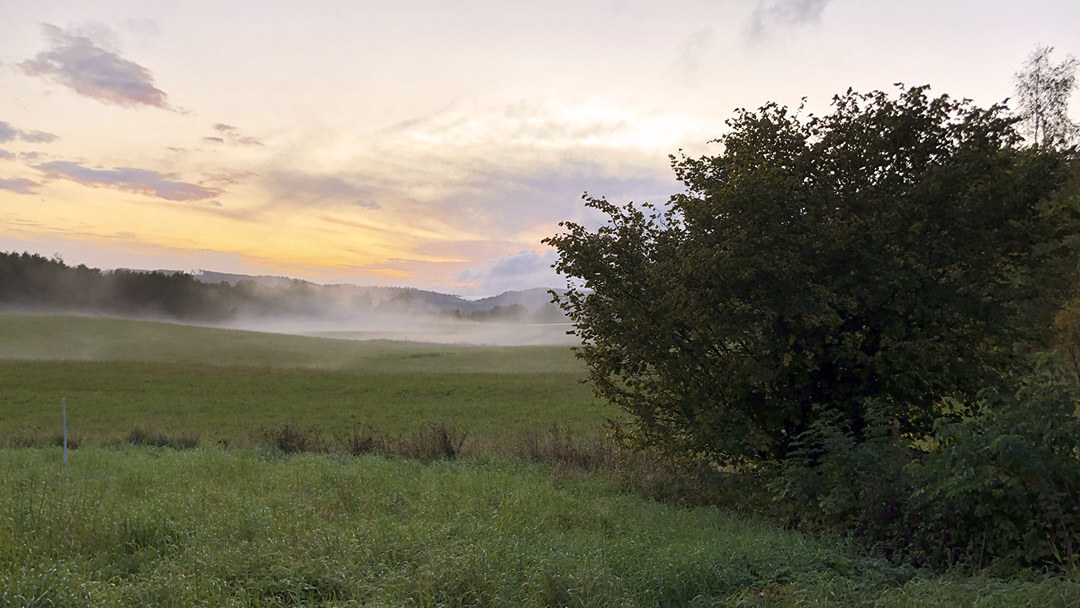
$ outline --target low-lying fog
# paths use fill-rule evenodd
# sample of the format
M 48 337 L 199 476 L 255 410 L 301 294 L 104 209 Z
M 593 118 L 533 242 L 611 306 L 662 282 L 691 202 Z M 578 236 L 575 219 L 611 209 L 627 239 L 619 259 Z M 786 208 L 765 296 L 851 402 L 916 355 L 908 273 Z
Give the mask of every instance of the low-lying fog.
M 97 315 L 256 331 L 361 340 L 401 340 L 450 344 L 505 345 L 574 345 L 575 339 L 565 333 L 572 327 L 552 298 L 559 290 L 536 288 L 467 301 L 459 296 L 410 288 L 345 285 L 323 285 L 282 277 L 259 277 L 199 271 L 196 275 L 173 271 L 103 270 L 68 266 L 59 258 L 45 258 L 37 254 L 0 253 L 0 276 L 0 310 Z
M 395 340 L 449 344 L 508 346 L 527 345 L 573 345 L 578 343 L 576 338 L 565 333 L 573 326 L 569 323 L 541 323 L 478 321 L 439 318 L 425 315 L 374 315 L 349 319 L 328 319 L 293 317 L 285 318 L 251 318 L 231 320 L 217 325 L 219 327 L 253 331 L 356 340 Z

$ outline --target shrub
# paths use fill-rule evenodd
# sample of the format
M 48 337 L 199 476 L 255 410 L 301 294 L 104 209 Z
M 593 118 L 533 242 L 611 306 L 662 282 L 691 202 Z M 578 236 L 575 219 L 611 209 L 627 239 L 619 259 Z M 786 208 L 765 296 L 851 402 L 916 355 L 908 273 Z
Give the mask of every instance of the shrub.
M 910 480 L 904 469 L 912 460 L 913 452 L 899 437 L 897 421 L 888 418 L 880 404 L 872 402 L 867 406 L 868 423 L 861 433 L 856 433 L 850 422 L 835 411 L 824 412 L 792 442 L 793 449 L 771 486 L 790 524 L 814 528 L 850 530 L 865 544 L 893 552 L 906 545 L 905 502 L 911 491 Z
M 1012 396 L 995 390 L 984 390 L 974 406 L 949 401 L 951 413 L 937 421 L 933 435 L 918 442 L 897 435 L 895 423 L 881 416 L 877 405 L 868 406 L 870 424 L 859 434 L 839 415 L 825 413 L 793 441 L 793 450 L 772 485 L 774 496 L 794 525 L 851 532 L 862 544 L 917 565 L 941 566 L 959 564 L 1008 572 L 1020 567 L 1075 566 L 1080 562 L 1080 420 L 1076 415 L 1078 388 L 1059 361 L 1044 355 L 1031 379 Z M 912 446 L 917 443 L 930 447 L 920 451 Z
M 1080 460 L 1076 457 L 1080 439 L 1080 420 L 1076 418 L 1077 387 L 1058 361 L 1044 356 L 1034 378 L 1013 396 L 986 390 L 972 415 L 958 422 L 941 420 L 934 435 L 938 447 L 909 468 L 919 489 L 913 494 L 911 510 L 918 514 L 917 545 L 911 548 L 915 556 L 933 562 L 966 562 L 979 567 L 996 561 L 998 566 L 1062 564 L 1076 564 L 1080 558 Z
M 1052 310 L 1063 303 L 1060 268 L 1077 266 L 1078 200 L 1052 205 L 1067 170 L 1067 154 L 1025 147 L 1005 106 L 978 108 L 969 102 L 931 96 L 927 87 L 901 88 L 897 97 L 882 92 L 838 94 L 828 115 L 811 116 L 774 104 L 735 113 L 716 156 L 672 158 L 675 174 L 687 187 L 663 205 L 621 205 L 586 196 L 586 205 L 606 218 L 599 227 L 565 221 L 562 232 L 546 240 L 560 254 L 555 268 L 569 278 L 568 291 L 554 296 L 573 322 L 595 394 L 629 413 L 623 436 L 674 455 L 728 462 L 774 463 L 786 457 L 791 443 L 823 411 L 837 411 L 861 434 L 868 398 L 888 407 L 907 433 L 929 433 L 941 399 L 954 394 L 974 398 L 980 388 L 999 384 L 1016 362 L 1014 347 L 1020 341 L 1042 348 L 1041 331 L 1050 322 L 1028 311 Z

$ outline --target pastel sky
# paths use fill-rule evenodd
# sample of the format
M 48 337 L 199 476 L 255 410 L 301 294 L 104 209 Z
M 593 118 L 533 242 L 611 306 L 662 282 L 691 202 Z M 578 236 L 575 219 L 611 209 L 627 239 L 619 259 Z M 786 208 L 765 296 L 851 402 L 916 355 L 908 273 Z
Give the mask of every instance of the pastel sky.
M 290 1 L 5 0 L 0 6 L 0 250 L 32 251 L 98 267 L 166 268 L 296 276 L 319 282 L 414 286 L 470 296 L 560 283 L 550 269 L 554 254 L 539 243 L 565 219 L 590 222 L 579 199 L 584 191 L 614 200 L 663 201 L 680 189 L 669 168 L 669 153 L 707 154 L 734 109 L 775 101 L 825 112 L 834 92 L 890 88 L 898 81 L 990 105 L 1012 95 L 1012 76 L 1038 44 L 1056 46 L 1055 58 L 1080 54 L 1080 2 L 1073 0 L 994 1 L 722 0 L 508 2 L 504 0 Z

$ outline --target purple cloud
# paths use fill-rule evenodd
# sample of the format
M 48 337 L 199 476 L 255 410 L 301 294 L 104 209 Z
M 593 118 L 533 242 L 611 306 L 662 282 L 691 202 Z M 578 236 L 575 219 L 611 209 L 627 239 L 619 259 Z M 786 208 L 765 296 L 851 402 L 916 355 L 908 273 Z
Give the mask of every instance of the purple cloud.
M 220 137 L 203 137 L 202 140 L 205 143 L 224 144 L 224 139 Z
M 469 267 L 459 273 L 455 278 L 457 282 L 470 284 L 481 291 L 491 293 L 524 289 L 540 286 L 557 286 L 564 282 L 552 268 L 556 260 L 556 252 L 550 249 L 540 252 L 527 250 L 505 255 L 499 258 L 491 260 L 480 266 Z
M 66 179 L 91 187 L 107 187 L 125 191 L 134 192 L 170 201 L 199 201 L 209 199 L 222 194 L 222 190 L 171 180 L 170 176 L 153 171 L 120 167 L 109 170 L 88 168 L 72 162 L 55 161 L 34 166 L 52 179 Z
M 68 87 L 80 94 L 103 102 L 132 107 L 145 105 L 172 110 L 163 91 L 155 86 L 152 74 L 144 67 L 98 46 L 87 37 L 76 35 L 50 24 L 43 24 L 43 28 L 50 42 L 50 49 L 40 53 L 32 59 L 23 62 L 19 65 L 27 74 L 49 78 L 55 82 Z
M 20 139 L 27 142 L 34 143 L 50 143 L 58 139 L 58 136 L 54 134 L 41 131 L 25 131 L 20 134 Z
M 34 194 L 34 190 L 40 187 L 40 184 L 31 180 L 19 178 L 20 179 L 6 179 L 0 178 L 0 190 L 5 190 L 20 194 Z
M 9 142 L 15 139 L 19 135 L 20 131 L 16 129 L 6 122 L 0 121 L 0 142 Z
M 0 149 L 0 160 L 10 160 L 16 158 L 15 154 L 12 153 L 6 150 Z
M 16 139 L 31 143 L 49 143 L 58 139 L 57 135 L 41 131 L 23 131 L 4 121 L 0 121 L 0 143 L 12 141 Z

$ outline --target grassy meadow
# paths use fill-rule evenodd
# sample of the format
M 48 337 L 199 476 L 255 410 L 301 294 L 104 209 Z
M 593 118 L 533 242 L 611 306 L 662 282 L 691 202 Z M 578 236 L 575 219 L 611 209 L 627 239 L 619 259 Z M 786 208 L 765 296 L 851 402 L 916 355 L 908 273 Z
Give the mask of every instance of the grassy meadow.
M 363 424 L 393 434 L 408 433 L 433 421 L 451 425 L 482 443 L 557 426 L 577 436 L 596 434 L 605 418 L 618 414 L 593 400 L 589 387 L 578 382 L 585 372 L 567 347 L 487 347 L 337 340 L 86 317 L 0 314 L 0 427 L 9 439 L 54 435 L 58 431 L 60 399 L 67 397 L 70 433 L 84 443 L 99 444 L 127 435 L 134 427 L 171 435 L 195 436 L 204 441 L 243 441 L 260 428 L 291 424 L 337 431 Z
M 605 472 L 545 461 L 499 445 L 524 445 L 557 426 L 583 443 L 600 437 L 604 418 L 617 414 L 597 403 L 579 379 L 584 372 L 565 347 L 494 348 L 329 340 L 83 317 L 0 314 L 0 438 L 0 574 L 0 607 L 23 606 L 1068 606 L 1080 605 L 1080 576 L 1027 575 L 1005 581 L 961 572 L 934 574 L 861 555 L 845 539 L 799 535 L 763 518 L 671 500 L 657 500 Z M 445 423 L 470 434 L 465 458 L 437 459 L 332 450 L 287 453 L 263 432 L 284 425 L 323 429 L 324 435 L 363 424 L 403 438 L 431 423 Z M 69 423 L 80 444 L 65 467 L 55 438 L 61 397 L 68 397 Z M 135 430 L 194 438 L 188 449 L 135 446 L 124 440 Z

